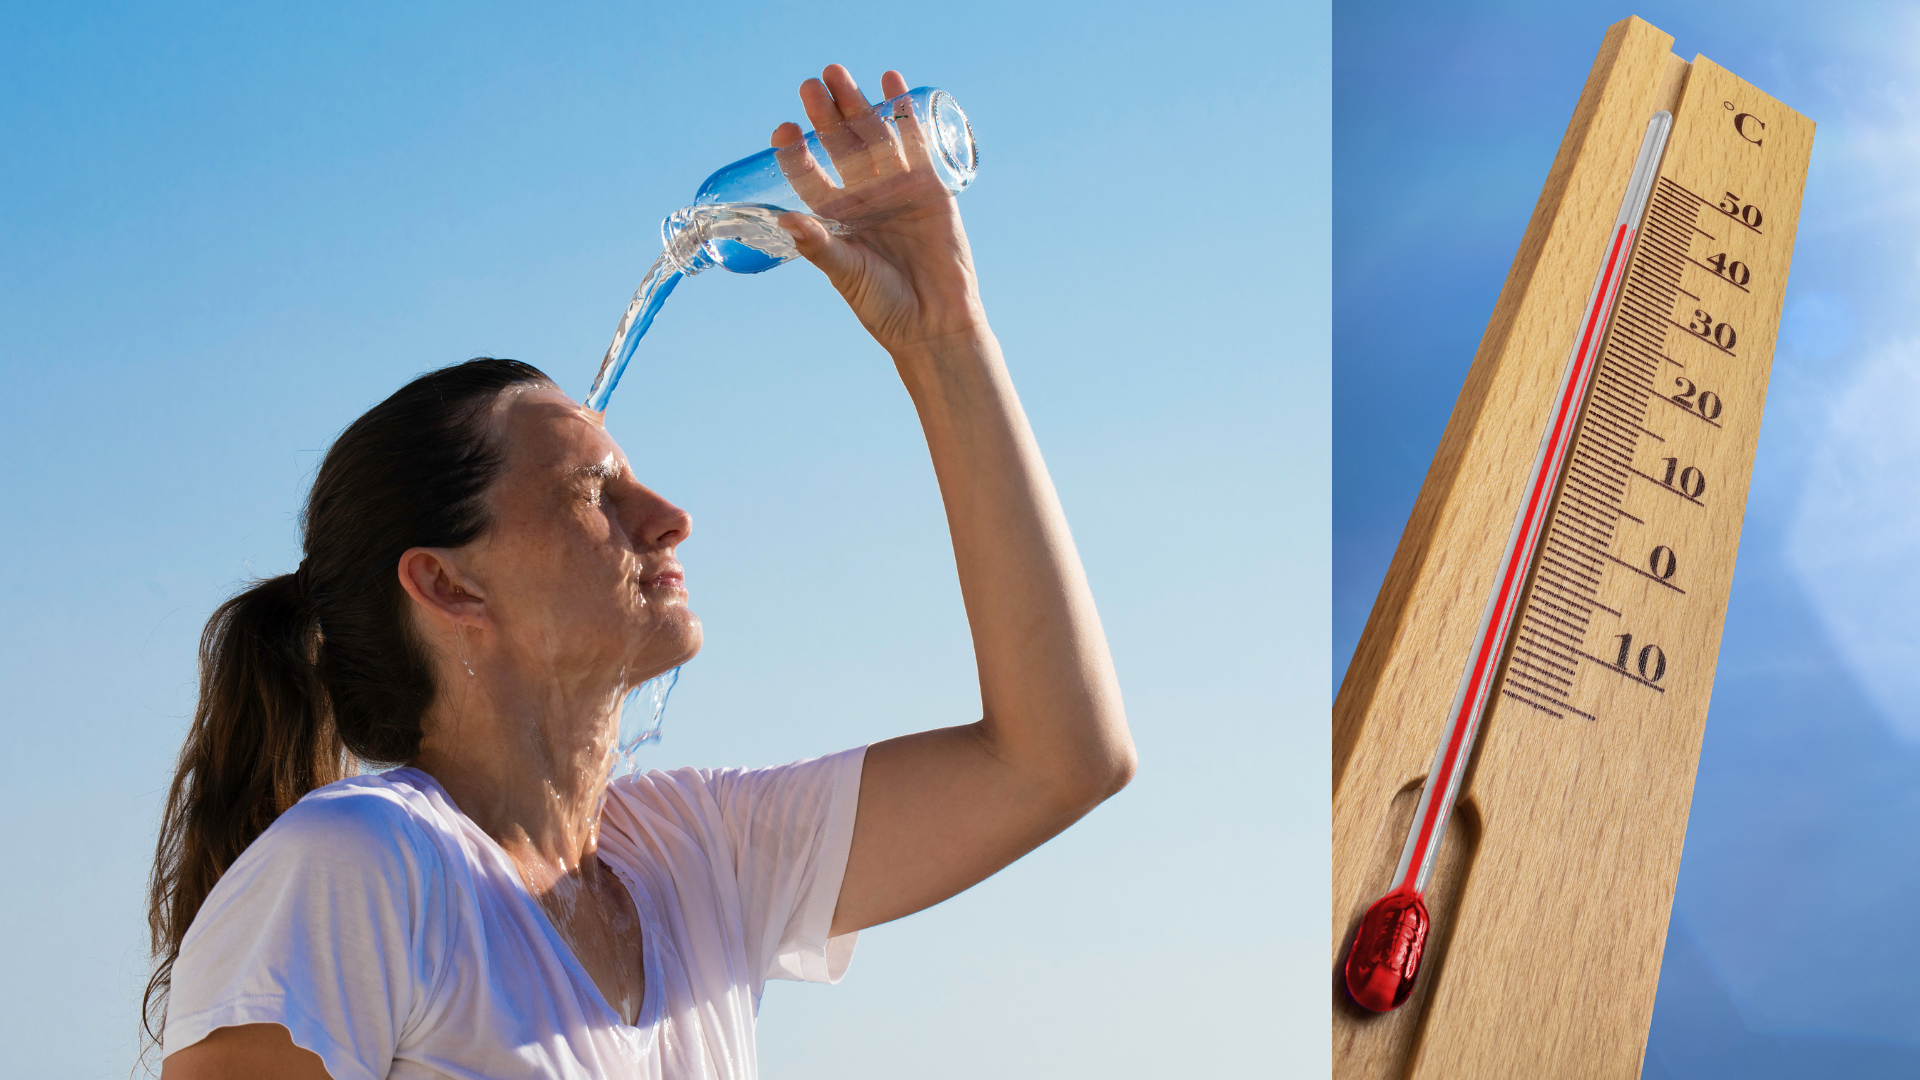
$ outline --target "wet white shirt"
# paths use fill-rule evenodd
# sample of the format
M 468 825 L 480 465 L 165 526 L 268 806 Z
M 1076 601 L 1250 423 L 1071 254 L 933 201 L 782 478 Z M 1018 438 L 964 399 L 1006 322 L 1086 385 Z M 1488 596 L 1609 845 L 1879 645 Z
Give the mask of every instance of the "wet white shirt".
M 851 839 L 864 747 L 834 755 L 770 769 L 657 771 L 615 781 L 602 812 L 599 855 L 629 889 L 642 924 L 645 991 L 637 1027 L 623 1023 L 550 924 L 501 848 L 457 809 L 433 778 L 410 767 L 341 781 L 311 792 L 254 841 L 217 884 L 191 924 L 175 966 L 163 1044 L 166 1053 L 194 1044 L 221 1026 L 268 1022 L 286 1025 L 295 1043 L 320 1055 L 334 1080 L 518 1080 L 522 1078 L 685 1080 L 750 1080 L 757 1075 L 754 1022 L 766 978 L 836 983 L 846 969 L 857 935 L 828 938 Z

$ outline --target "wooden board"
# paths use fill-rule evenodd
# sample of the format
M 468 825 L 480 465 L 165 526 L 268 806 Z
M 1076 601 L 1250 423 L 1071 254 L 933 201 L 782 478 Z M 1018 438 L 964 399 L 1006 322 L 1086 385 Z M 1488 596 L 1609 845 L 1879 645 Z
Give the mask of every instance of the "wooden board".
M 1689 64 L 1670 53 L 1672 38 L 1635 17 L 1609 28 L 1333 708 L 1333 1044 L 1335 1077 L 1638 1077 L 1641 1067 L 1815 125 L 1701 56 Z M 1365 908 L 1386 890 L 1478 624 L 1647 121 L 1664 108 L 1675 124 L 1530 585 L 1426 899 L 1434 923 L 1413 997 L 1392 1013 L 1370 1014 L 1348 999 L 1339 971 Z

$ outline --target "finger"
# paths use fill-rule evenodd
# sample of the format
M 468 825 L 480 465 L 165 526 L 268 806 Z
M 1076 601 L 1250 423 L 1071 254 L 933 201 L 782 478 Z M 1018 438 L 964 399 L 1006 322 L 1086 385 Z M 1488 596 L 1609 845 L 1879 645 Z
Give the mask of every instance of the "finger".
M 776 160 L 788 182 L 806 205 L 816 208 L 826 205 L 838 190 L 827 176 L 812 153 L 798 125 L 788 121 L 775 129 L 771 142 L 776 151 Z
M 807 115 L 823 148 L 844 183 L 850 172 L 857 177 L 866 175 L 864 163 L 858 157 L 866 145 L 845 123 L 831 93 L 821 80 L 811 79 L 801 84 L 800 95 Z
M 851 246 L 830 234 L 818 220 L 810 215 L 794 212 L 779 216 L 777 223 L 793 237 L 794 245 L 800 254 L 822 270 L 837 289 L 854 272 L 856 261 Z
M 847 123 L 847 129 L 859 137 L 866 150 L 866 164 L 872 177 L 890 177 L 906 171 L 906 158 L 900 158 L 900 138 L 888 120 L 887 106 L 875 106 Z
M 771 137 L 771 144 L 774 148 L 784 150 L 794 149 L 804 145 L 804 135 L 797 123 L 789 122 L 784 122 L 777 126 Z
M 898 100 L 909 92 L 906 80 L 899 71 L 890 69 L 883 74 L 881 85 L 885 100 L 892 103 L 891 115 L 899 137 L 901 161 L 907 170 L 922 169 L 928 162 L 925 135 L 913 113 L 912 101 Z
M 842 118 L 829 90 L 820 79 L 809 79 L 800 84 L 799 93 L 804 110 L 814 130 L 821 131 L 841 124 Z
M 931 168 L 926 135 L 913 111 L 911 101 L 897 100 L 894 105 L 893 116 L 901 147 L 901 155 L 907 169 L 917 171 Z M 903 84 L 897 73 L 888 72 Z M 893 100 L 901 95 L 892 95 Z
M 903 164 L 899 157 L 892 129 L 874 112 L 874 106 L 866 100 L 848 69 L 836 63 L 824 69 L 822 78 L 842 119 L 844 130 L 852 135 L 858 146 L 849 145 L 848 160 L 841 161 L 843 151 L 828 145 L 845 184 L 852 184 L 856 177 L 883 177 L 902 171 Z
M 848 72 L 837 66 L 827 69 L 825 80 L 843 116 L 846 129 L 858 138 L 863 148 L 861 159 L 854 165 L 861 170 L 860 175 L 881 178 L 889 177 L 905 171 L 906 163 L 900 152 L 899 140 L 888 121 L 885 106 L 867 103 Z M 850 180 L 849 174 L 842 169 L 843 180 Z
M 842 65 L 834 64 L 823 70 L 822 81 L 831 94 L 832 99 L 841 119 L 852 121 L 869 112 L 871 107 L 859 90 L 849 70 Z

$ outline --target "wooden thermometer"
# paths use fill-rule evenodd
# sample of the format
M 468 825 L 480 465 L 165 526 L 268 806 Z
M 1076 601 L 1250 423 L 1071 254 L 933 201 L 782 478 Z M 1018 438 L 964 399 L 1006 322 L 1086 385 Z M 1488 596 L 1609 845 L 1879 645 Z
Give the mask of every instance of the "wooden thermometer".
M 1333 1058 L 1336 1077 L 1638 1077 L 1641 1067 L 1815 125 L 1701 56 L 1690 64 L 1669 53 L 1673 38 L 1632 17 L 1609 28 L 1333 709 Z

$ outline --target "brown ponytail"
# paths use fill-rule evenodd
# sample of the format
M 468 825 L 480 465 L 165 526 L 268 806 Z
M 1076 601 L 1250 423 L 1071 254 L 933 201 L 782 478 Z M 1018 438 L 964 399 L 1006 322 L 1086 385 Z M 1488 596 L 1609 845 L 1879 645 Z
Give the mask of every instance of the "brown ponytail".
M 481 358 L 420 376 L 351 424 L 326 453 L 303 513 L 305 558 L 298 572 L 261 580 L 216 608 L 201 637 L 199 698 L 164 809 L 149 888 L 149 925 L 156 966 L 142 1000 L 147 1037 L 161 1039 L 171 975 L 185 933 L 216 882 L 256 837 L 306 793 L 348 775 L 360 763 L 402 763 L 418 752 L 422 716 L 436 691 L 427 656 L 410 634 L 395 566 L 401 553 L 415 546 L 458 547 L 475 540 L 488 526 L 483 496 L 502 465 L 483 415 L 499 392 L 517 384 L 553 385 L 539 370 L 517 361 Z

